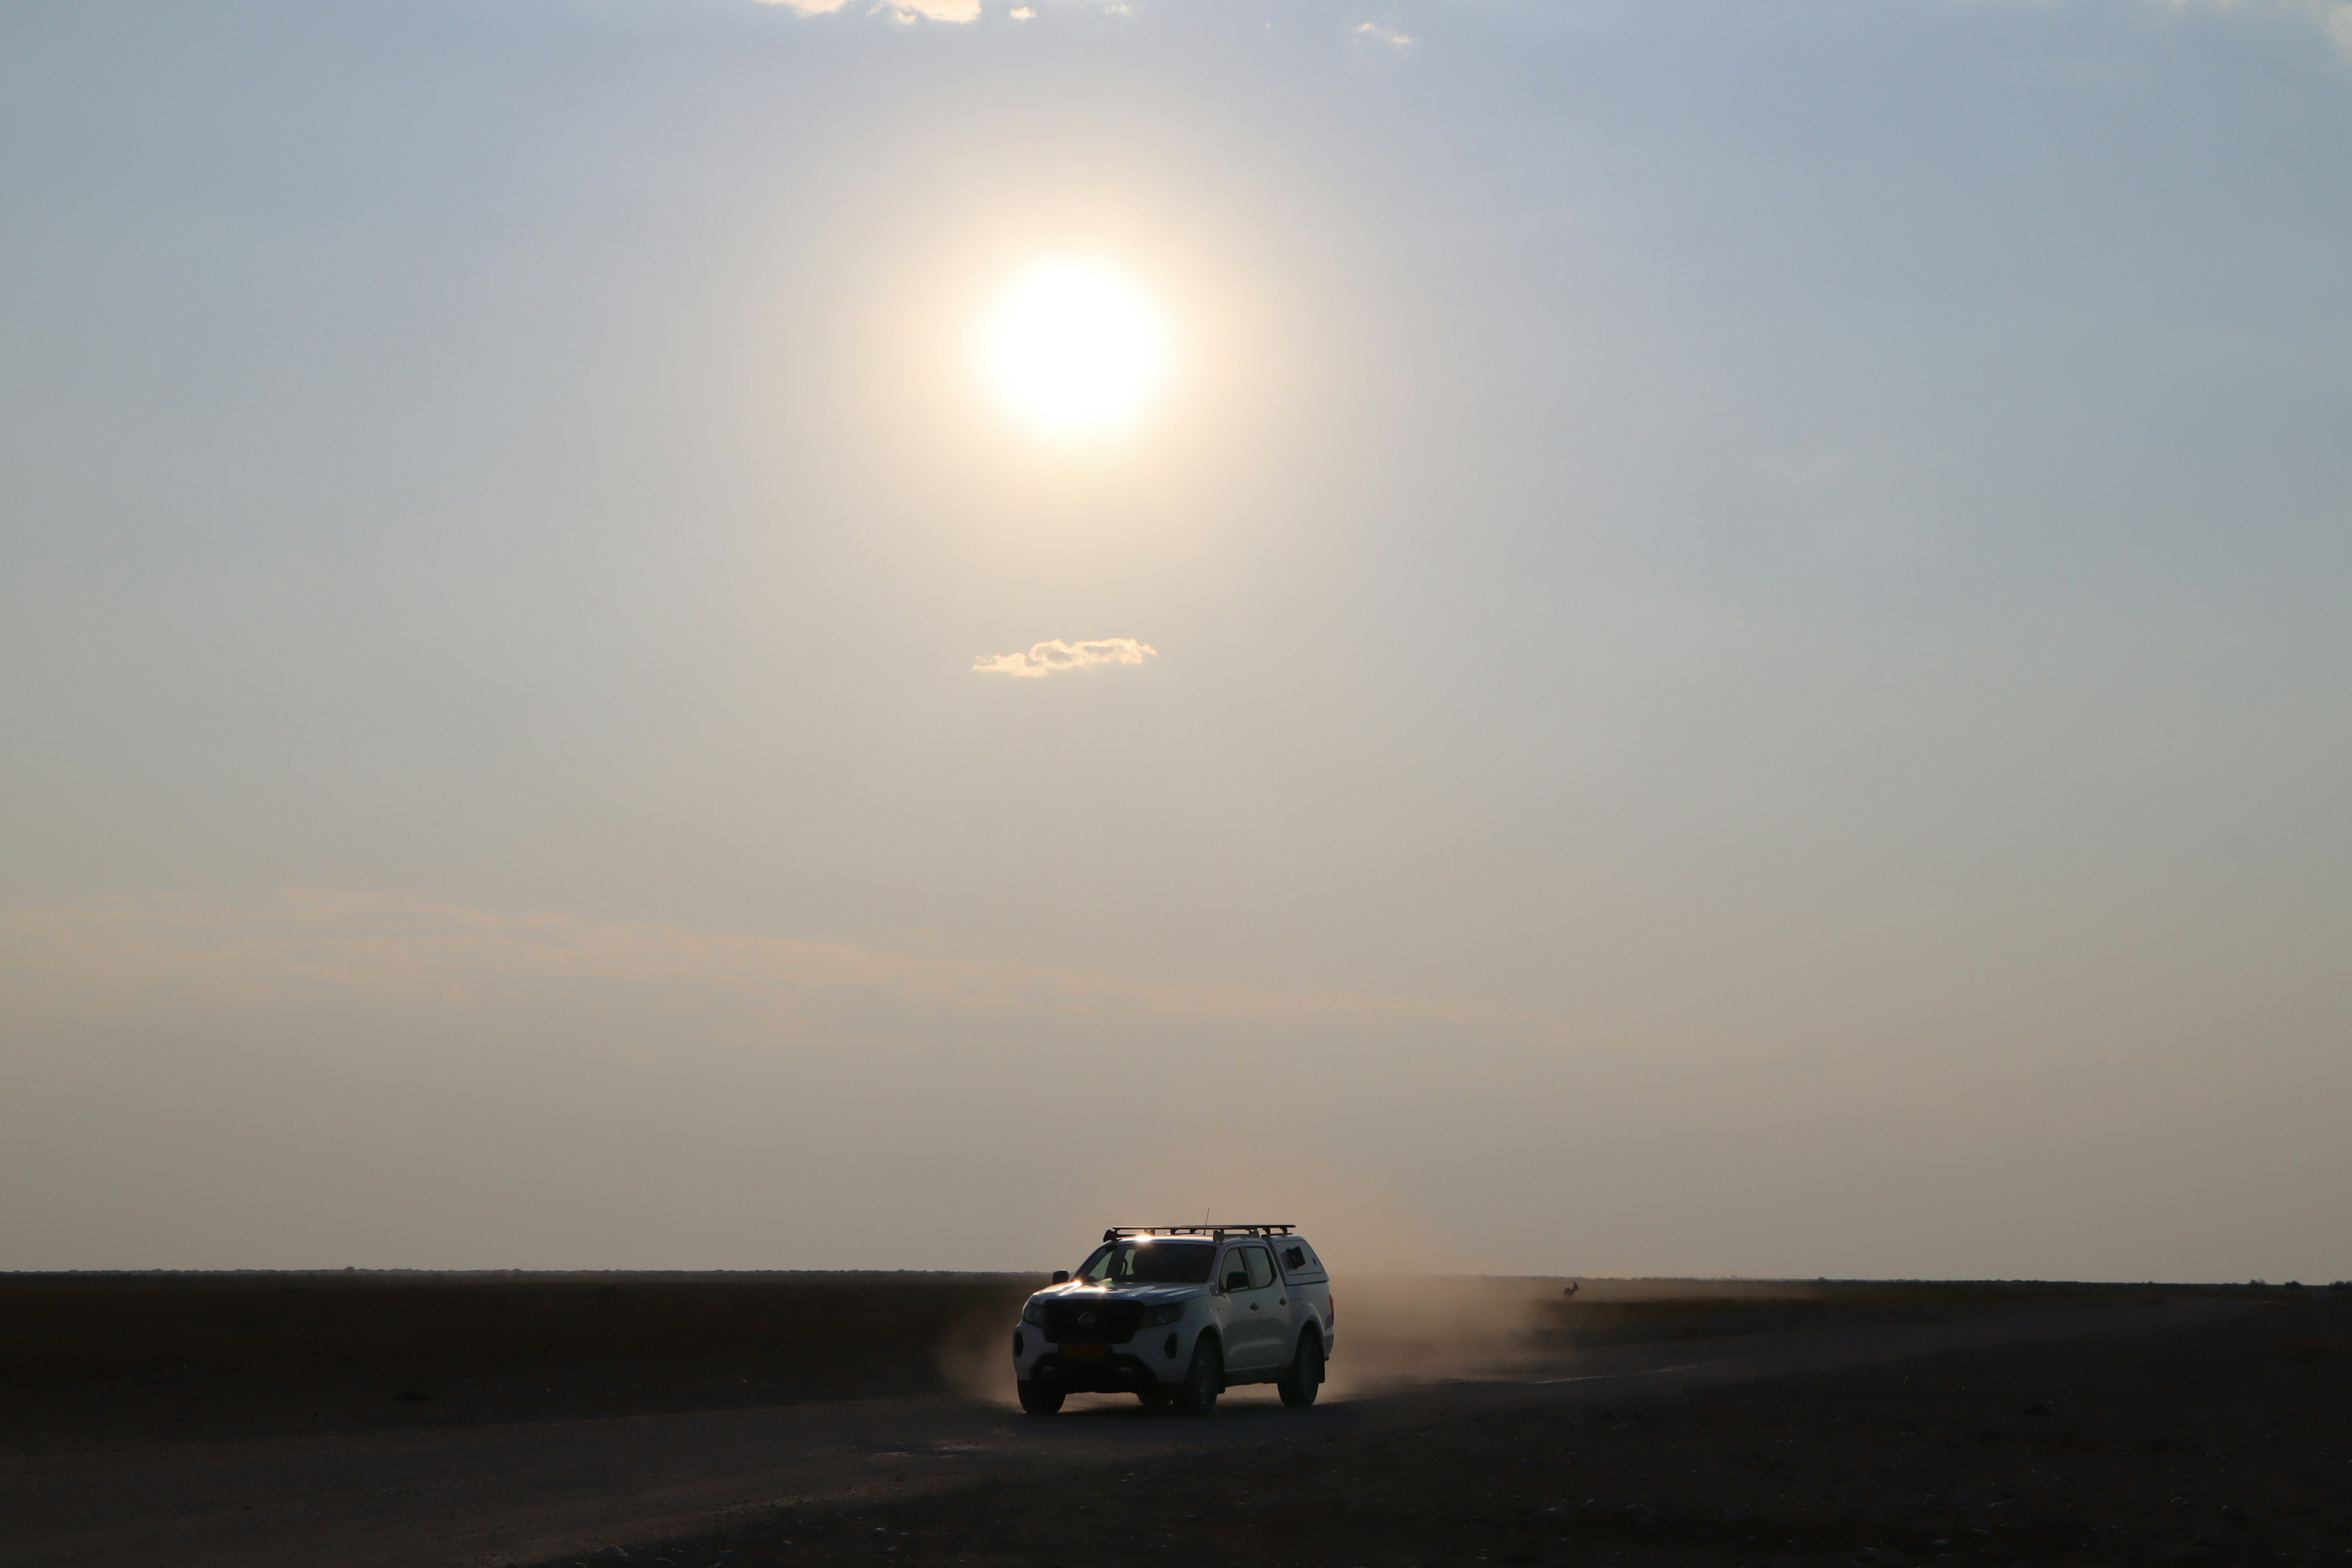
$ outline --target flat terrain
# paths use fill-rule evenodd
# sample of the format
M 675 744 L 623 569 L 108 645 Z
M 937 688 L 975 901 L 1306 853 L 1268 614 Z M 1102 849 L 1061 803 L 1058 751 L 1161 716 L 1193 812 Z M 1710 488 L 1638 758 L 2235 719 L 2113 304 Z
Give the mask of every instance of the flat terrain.
M 1650 1285 L 1475 1280 L 1343 1284 L 1340 1356 L 1327 1402 L 1301 1414 L 1245 1390 L 1206 1422 L 1144 1415 L 1130 1401 L 1083 1401 L 1053 1421 L 1024 1420 L 991 1399 L 1004 1310 L 1025 1279 L 872 1276 L 739 1279 L 773 1304 L 817 1293 L 834 1308 L 872 1299 L 892 1334 L 828 1342 L 795 1308 L 796 1341 L 741 1331 L 724 1279 L 664 1298 L 685 1280 L 525 1281 L 541 1311 L 575 1321 L 582 1292 L 635 1336 L 618 1349 L 581 1330 L 539 1358 L 529 1334 L 509 1334 L 496 1356 L 462 1322 L 497 1292 L 423 1313 L 441 1328 L 398 1336 L 398 1365 L 341 1349 L 327 1310 L 290 1357 L 205 1426 L 190 1389 L 217 1385 L 271 1342 L 268 1314 L 169 1329 L 184 1370 L 152 1398 L 155 1433 L 138 1430 L 142 1393 L 126 1355 L 83 1333 L 77 1362 L 14 1369 L 42 1398 L 8 1406 L 0 1461 L 0 1563 L 567 1563 L 613 1546 L 683 1568 L 774 1561 L 1088 1563 L 1150 1555 L 1226 1564 L 1593 1561 L 1840 1563 L 1863 1552 L 1960 1562 L 2344 1561 L 2352 1452 L 2351 1310 L 2292 1291 L 2176 1292 L 2047 1288 Z M 510 1388 L 564 1378 L 566 1414 L 511 1403 Z M 205 1366 L 202 1346 L 234 1321 L 245 1349 Z M 100 1416 L 71 1417 L 75 1377 L 105 1394 Z M 832 1379 L 868 1387 L 910 1390 L 855 1400 L 817 1397 Z M 1413 1385 L 1399 1374 L 1433 1366 L 1450 1379 Z M 1428 1358 L 1434 1342 L 1461 1346 L 1451 1368 Z
M 557 1274 L 343 1272 L 0 1276 L 0 1453 L 533 1424 L 952 1392 L 1009 1401 L 1003 1336 L 1044 1274 L 845 1273 Z M 2021 1284 L 1777 1283 L 1356 1277 L 1340 1281 L 1347 1352 L 1331 1368 L 1338 1392 L 1557 1360 L 1598 1346 L 1738 1336 L 1803 1328 L 1880 1325 L 2152 1298 L 2149 1289 Z
M 1906 1568 L 1907 1564 L 2352 1563 L 2352 1308 L 2210 1307 L 2095 1313 L 2068 1329 L 2045 1319 L 1707 1342 L 1702 1363 L 1674 1372 L 1448 1390 L 1368 1402 L 1341 1422 L 1309 1426 L 1263 1405 L 1227 1425 L 1226 1439 L 1168 1452 L 1117 1448 L 1060 1472 L 903 1499 L 782 1509 L 719 1531 L 638 1542 L 633 1561 L 689 1568 L 793 1563 L 1075 1565 L 1146 1561 L 1226 1565 L 1722 1564 L 1726 1568 Z M 1122 1412 L 1092 1424 L 1144 1426 Z
M 945 1369 L 985 1336 L 991 1345 L 1045 1276 L 900 1273 L 544 1274 L 343 1272 L 0 1276 L 0 1454 L 237 1437 L 341 1435 L 722 1409 L 922 1393 L 947 1387 Z

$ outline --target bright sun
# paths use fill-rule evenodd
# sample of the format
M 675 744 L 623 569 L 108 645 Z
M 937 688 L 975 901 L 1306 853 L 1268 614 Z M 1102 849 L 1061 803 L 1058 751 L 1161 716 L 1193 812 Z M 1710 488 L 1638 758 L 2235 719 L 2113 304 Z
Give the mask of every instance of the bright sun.
M 1129 424 L 1151 396 L 1165 371 L 1169 347 L 1164 326 L 1147 297 L 1116 272 L 1091 260 L 1055 259 L 1036 263 L 1022 273 L 1003 294 L 982 332 L 982 355 L 984 371 L 996 390 L 1021 414 L 1055 435 L 1078 436 L 1110 431 Z

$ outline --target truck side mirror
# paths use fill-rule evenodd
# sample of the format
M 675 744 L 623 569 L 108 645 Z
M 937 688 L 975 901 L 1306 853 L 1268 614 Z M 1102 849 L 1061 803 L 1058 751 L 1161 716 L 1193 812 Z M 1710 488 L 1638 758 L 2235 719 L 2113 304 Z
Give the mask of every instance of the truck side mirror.
M 1065 1269 L 1053 1271 L 1052 1283 L 1058 1285 L 1068 1281 L 1071 1278 L 1069 1270 Z
M 1223 1289 L 1228 1293 L 1248 1289 L 1248 1277 L 1245 1271 L 1237 1269 L 1227 1274 L 1224 1280 Z

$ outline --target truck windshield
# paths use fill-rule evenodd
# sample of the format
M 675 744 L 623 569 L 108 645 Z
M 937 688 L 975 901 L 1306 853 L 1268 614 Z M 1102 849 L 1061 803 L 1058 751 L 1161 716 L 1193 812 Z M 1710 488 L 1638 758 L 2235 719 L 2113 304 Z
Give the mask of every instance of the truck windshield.
M 1212 1242 L 1136 1239 L 1109 1243 L 1097 1249 L 1078 1270 L 1078 1278 L 1086 1282 L 1115 1285 L 1201 1284 L 1208 1282 L 1215 1248 Z

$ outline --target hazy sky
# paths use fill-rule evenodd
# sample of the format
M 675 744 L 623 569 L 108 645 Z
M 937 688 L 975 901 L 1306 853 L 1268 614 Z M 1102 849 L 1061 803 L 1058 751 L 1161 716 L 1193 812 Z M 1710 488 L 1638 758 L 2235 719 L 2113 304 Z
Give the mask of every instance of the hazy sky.
M 2352 5 L 2189 0 L 914 0 L 814 13 L 747 0 L 92 4 L 0 11 L 0 1268 L 1066 1266 L 1104 1223 L 1258 1215 L 1310 1223 L 1336 1265 L 1603 1272 L 2330 1279 L 2352 1266 Z M 990 335 L 1042 264 L 1081 268 L 1142 324 L 1125 416 L 1054 431 L 1007 398 Z M 1124 353 L 1118 316 L 1070 352 Z

